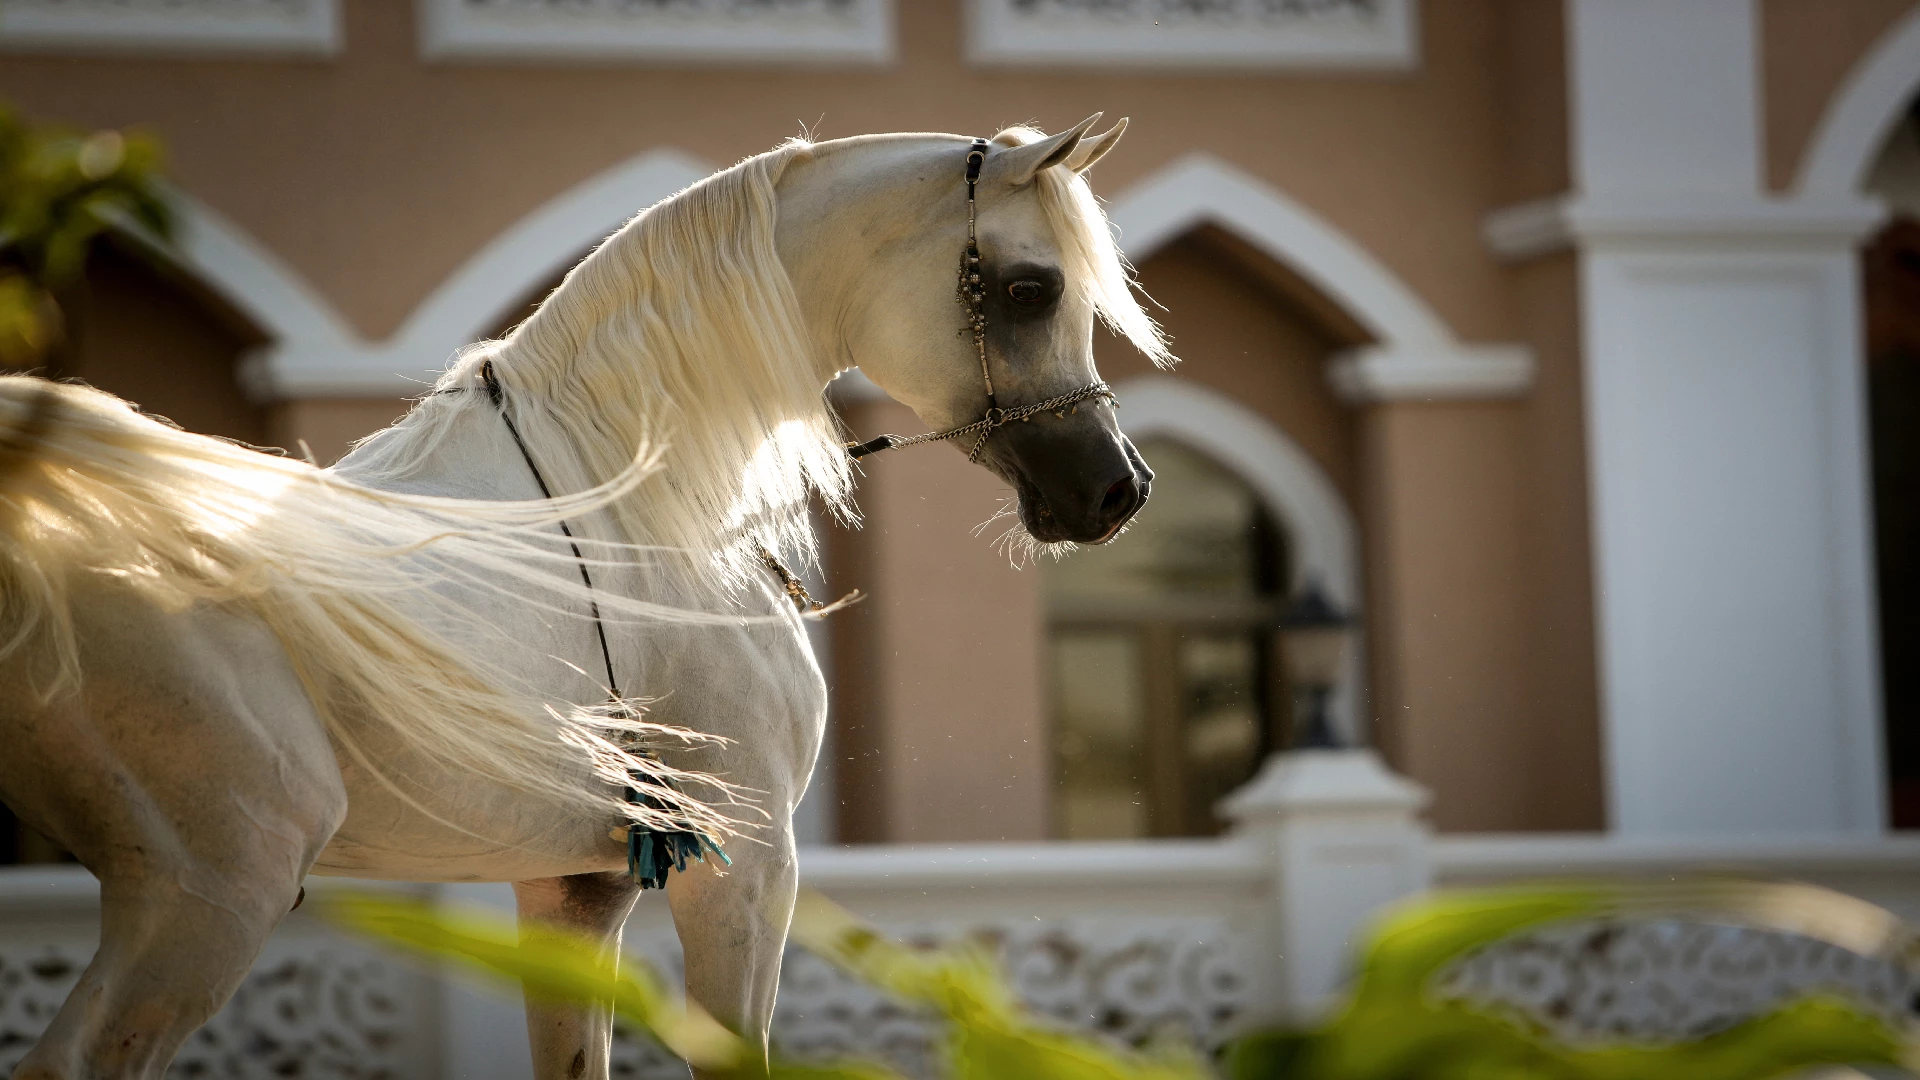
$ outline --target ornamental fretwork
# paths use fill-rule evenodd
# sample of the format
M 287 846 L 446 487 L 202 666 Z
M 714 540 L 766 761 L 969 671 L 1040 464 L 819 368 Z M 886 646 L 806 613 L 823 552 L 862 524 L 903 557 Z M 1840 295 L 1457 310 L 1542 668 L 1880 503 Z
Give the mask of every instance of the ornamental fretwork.
M 340 48 L 339 0 L 0 0 L 0 49 L 56 52 L 101 49 L 205 54 L 226 52 L 330 55 Z
M 304 15 L 315 7 L 316 0 L 0 0 L 0 8 L 14 13 L 35 10 L 78 16 L 89 14 L 150 13 L 186 18 L 201 16 L 264 16 L 280 17 Z
M 408 969 L 357 946 L 329 946 L 270 950 L 214 1019 L 190 1036 L 167 1073 L 170 1079 L 244 1080 L 268 1076 L 295 1076 L 336 1080 L 405 1080 L 418 1072 L 422 1039 L 434 1010 L 423 999 L 426 981 Z M 35 1043 L 81 975 L 93 950 L 90 944 L 75 942 L 32 946 L 0 942 L 0 1075 L 8 1075 Z
M 1251 1005 L 1252 982 L 1243 964 L 1247 950 L 1221 923 L 1203 920 L 1144 920 L 1079 924 L 1064 922 L 977 926 L 963 933 L 928 931 L 904 934 L 902 940 L 928 948 L 965 938 L 994 953 L 1012 986 L 1029 1008 L 1066 1028 L 1137 1046 L 1170 1039 L 1205 1048 L 1217 1046 Z M 865 985 L 803 949 L 787 949 L 771 1038 L 781 1053 L 799 1061 L 883 1060 L 910 1078 L 935 1078 L 941 1027 L 939 1019 Z M 612 1075 L 617 1078 L 685 1077 L 685 1065 L 644 1037 L 616 1031 Z M 641 950 L 675 982 L 680 976 L 678 951 L 665 939 Z
M 1445 973 L 1434 990 L 1442 996 L 1474 1002 L 1570 1043 L 1682 1042 L 1713 1034 L 1811 993 L 1837 994 L 1900 1025 L 1914 1022 L 1920 975 L 1895 959 L 1862 956 L 1840 947 L 1796 934 L 1670 919 L 1575 922 L 1515 936 L 1475 953 Z
M 461 0 L 466 8 L 487 12 L 518 12 L 572 16 L 591 15 L 643 19 L 649 16 L 667 15 L 751 19 L 772 16 L 840 16 L 855 12 L 860 6 L 857 0 Z
M 1418 62 L 1415 0 L 969 0 L 969 55 L 974 61 L 994 66 L 1060 66 L 1177 69 L 1298 69 L 1331 68 L 1395 71 L 1413 68 Z
M 1107 20 L 1161 22 L 1168 19 L 1203 20 L 1223 23 L 1258 22 L 1333 17 L 1371 19 L 1380 15 L 1380 0 L 1010 0 L 1009 7 L 1016 15 L 1038 18 L 1096 17 Z
M 665 62 L 773 62 L 829 65 L 886 63 L 893 53 L 892 14 L 895 0 L 418 0 L 424 55 L 433 60 L 518 57 L 589 58 L 600 61 Z

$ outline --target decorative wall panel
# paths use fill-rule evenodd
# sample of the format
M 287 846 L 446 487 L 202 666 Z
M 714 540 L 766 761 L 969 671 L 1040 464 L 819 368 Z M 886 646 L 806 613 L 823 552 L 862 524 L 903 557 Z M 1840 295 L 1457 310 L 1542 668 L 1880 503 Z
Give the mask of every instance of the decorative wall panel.
M 187 1040 L 167 1076 L 227 1080 L 291 1076 L 345 1080 L 409 1080 L 431 1074 L 436 1023 L 434 982 L 377 952 L 335 939 L 275 940 L 222 1012 Z M 50 1021 L 92 955 L 92 942 L 63 940 L 51 944 L 0 943 L 0 1075 L 9 1075 Z
M 1798 935 L 1697 922 L 1663 921 L 1591 921 L 1557 925 L 1502 941 L 1449 970 L 1438 988 L 1443 995 L 1487 1004 L 1570 1042 L 1680 1042 L 1718 1032 L 1813 992 L 1836 994 L 1897 1022 L 1913 1020 L 1920 974 L 1892 960 L 1863 957 L 1839 947 Z
M 0 48 L 42 51 L 152 51 L 174 53 L 280 53 L 330 55 L 342 48 L 339 0 L 0 0 Z
M 893 0 L 419 0 L 423 51 L 428 57 L 451 59 L 579 59 L 638 62 L 730 62 L 817 65 L 889 63 L 893 56 Z
M 1167 68 L 1287 69 L 1366 68 L 1390 70 L 1414 67 L 1418 56 L 1415 0 L 970 0 L 970 59 L 988 65 L 1107 66 Z

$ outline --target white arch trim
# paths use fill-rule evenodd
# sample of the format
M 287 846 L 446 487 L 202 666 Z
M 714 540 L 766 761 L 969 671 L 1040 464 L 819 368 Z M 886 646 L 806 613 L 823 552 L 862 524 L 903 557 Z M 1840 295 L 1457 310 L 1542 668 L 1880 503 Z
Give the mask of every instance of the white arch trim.
M 1130 437 L 1170 436 L 1207 454 L 1249 482 L 1280 520 L 1291 542 L 1293 586 L 1317 580 L 1332 600 L 1351 611 L 1358 606 L 1360 595 L 1357 531 L 1350 509 L 1317 463 L 1282 430 L 1245 406 L 1189 380 L 1167 375 L 1149 375 L 1123 381 L 1114 388 L 1122 404 L 1120 424 Z
M 1329 373 L 1342 397 L 1358 403 L 1383 400 L 1514 396 L 1530 387 L 1534 365 L 1530 352 L 1516 345 L 1463 345 L 1434 310 L 1359 243 L 1276 188 L 1208 154 L 1188 154 L 1128 188 L 1112 201 L 1109 211 L 1125 254 L 1136 263 L 1197 226 L 1211 224 L 1228 230 L 1302 276 L 1351 315 L 1376 341 L 1340 359 Z
M 479 338 L 530 294 L 638 212 L 710 173 L 708 165 L 675 150 L 650 151 L 588 180 L 553 199 L 504 232 L 466 262 L 414 311 L 396 334 L 384 342 L 366 342 L 340 313 L 294 270 L 225 216 L 182 190 L 169 192 L 179 220 L 177 244 L 156 250 L 175 261 L 244 314 L 273 340 L 247 362 L 249 387 L 264 397 L 391 395 L 417 392 L 457 349 Z
M 178 188 L 168 187 L 166 197 L 176 213 L 176 241 L 171 248 L 156 247 L 156 251 L 188 271 L 275 340 L 310 342 L 350 350 L 357 346 L 357 338 L 344 318 L 293 269 L 227 217 Z M 136 237 L 152 245 L 152 239 L 135 233 Z
M 1889 132 L 1920 85 L 1920 10 L 1915 10 L 1895 24 L 1852 71 L 1824 113 L 1802 165 L 1795 187 L 1799 195 L 1856 195 Z
M 1380 344 L 1452 343 L 1453 333 L 1429 306 L 1358 243 L 1277 189 L 1209 154 L 1189 154 L 1129 187 L 1111 202 L 1108 213 L 1119 230 L 1122 249 L 1136 263 L 1199 225 L 1212 224 L 1228 230 L 1302 275 L 1361 323 Z
M 1315 581 L 1341 610 L 1358 615 L 1363 602 L 1357 526 L 1350 508 L 1319 465 L 1283 430 L 1241 404 L 1189 380 L 1163 375 L 1150 375 L 1123 381 L 1114 387 L 1121 402 L 1120 421 L 1128 436 L 1137 439 L 1158 436 L 1176 439 L 1212 457 L 1247 481 L 1272 511 L 1290 540 L 1292 590 Z M 1342 732 L 1358 733 L 1364 685 L 1364 649 L 1351 648 L 1347 677 L 1330 702 Z
M 710 166 L 677 150 L 667 149 L 646 152 L 598 175 L 557 196 L 506 230 L 470 259 L 417 308 L 394 337 L 393 350 L 440 360 L 486 333 L 531 293 L 575 263 L 585 251 L 618 229 L 640 211 L 680 191 L 714 171 Z
M 368 343 L 298 274 L 214 210 L 180 192 L 183 263 L 274 337 L 251 367 L 259 391 L 275 397 L 405 393 L 431 378 L 454 351 L 480 337 L 536 289 L 640 210 L 709 174 L 710 165 L 670 147 L 643 153 L 558 195 L 501 234 L 467 261 L 413 312 L 392 339 Z M 1348 400 L 1505 396 L 1524 391 L 1531 379 L 1532 359 L 1518 347 L 1463 345 L 1425 303 L 1360 246 L 1311 212 L 1262 182 L 1202 153 L 1181 159 L 1127 189 L 1110 207 L 1125 252 L 1136 261 L 1202 223 L 1228 229 L 1307 278 L 1345 308 L 1378 340 L 1339 362 L 1332 376 Z

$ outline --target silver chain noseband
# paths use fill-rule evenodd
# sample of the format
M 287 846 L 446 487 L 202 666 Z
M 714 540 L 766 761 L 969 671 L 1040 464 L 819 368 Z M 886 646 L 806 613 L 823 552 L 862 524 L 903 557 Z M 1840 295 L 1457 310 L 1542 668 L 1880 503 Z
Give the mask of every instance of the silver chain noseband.
M 987 140 L 975 138 L 968 152 L 965 173 L 967 188 L 967 243 L 960 260 L 956 298 L 969 312 L 969 325 L 985 386 L 988 406 L 981 419 L 952 429 L 907 437 L 885 434 L 867 442 L 847 446 L 848 454 L 856 460 L 879 451 L 979 434 L 968 455 L 969 462 L 977 460 L 994 429 L 1011 422 L 1027 420 L 1036 414 L 1061 411 L 1088 399 L 1103 399 L 1117 405 L 1117 398 L 1106 382 L 1097 381 L 1041 402 L 1007 409 L 998 406 L 988 359 L 986 340 L 985 288 L 977 239 L 977 184 L 989 145 Z

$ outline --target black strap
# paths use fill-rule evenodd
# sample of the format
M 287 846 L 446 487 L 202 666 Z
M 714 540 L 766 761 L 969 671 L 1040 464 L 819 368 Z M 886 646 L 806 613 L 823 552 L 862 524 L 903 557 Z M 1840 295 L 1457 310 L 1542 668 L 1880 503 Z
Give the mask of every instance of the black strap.
M 594 587 L 585 558 L 566 521 L 562 519 L 557 522 L 562 533 L 567 539 L 589 597 L 590 610 L 603 659 L 609 692 L 616 701 L 623 698 L 615 676 L 602 617 L 594 592 Z M 495 406 L 527 465 L 543 497 L 551 501 L 553 496 L 530 451 L 504 406 L 504 392 L 494 373 L 492 361 L 488 358 L 481 366 L 480 374 L 490 401 Z
M 893 448 L 895 437 L 889 434 L 883 434 L 865 443 L 848 444 L 845 449 L 851 459 L 857 460 L 881 451 Z

